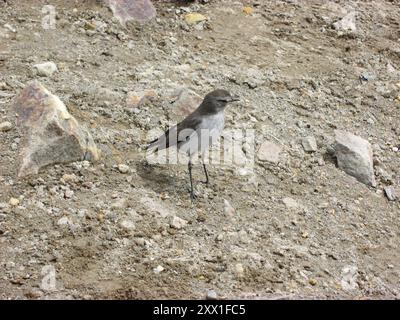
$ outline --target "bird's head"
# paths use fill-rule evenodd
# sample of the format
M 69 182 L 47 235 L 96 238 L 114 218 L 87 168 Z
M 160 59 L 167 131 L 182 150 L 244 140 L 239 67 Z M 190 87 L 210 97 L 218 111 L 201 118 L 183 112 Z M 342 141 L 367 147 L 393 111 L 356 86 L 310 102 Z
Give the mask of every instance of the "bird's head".
M 204 99 L 202 104 L 204 109 L 208 112 L 211 113 L 215 113 L 221 111 L 226 107 L 228 103 L 234 102 L 240 100 L 238 96 L 234 96 L 230 94 L 227 90 L 219 89 L 217 89 L 207 94 Z

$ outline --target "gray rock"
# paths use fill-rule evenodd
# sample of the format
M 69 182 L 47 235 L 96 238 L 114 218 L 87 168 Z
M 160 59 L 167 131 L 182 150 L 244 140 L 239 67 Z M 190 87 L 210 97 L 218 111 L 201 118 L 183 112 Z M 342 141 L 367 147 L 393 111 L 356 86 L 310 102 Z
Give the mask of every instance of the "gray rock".
M 338 30 L 339 31 L 356 31 L 356 12 L 353 11 L 344 16 L 343 18 L 333 24 L 334 29 Z
M 71 219 L 67 217 L 63 217 L 58 220 L 57 224 L 62 227 L 65 226 L 72 226 L 73 224 L 74 223 L 70 220 Z
M 258 156 L 259 160 L 263 161 L 267 161 L 273 163 L 278 163 L 280 159 L 280 154 L 282 150 L 282 148 L 278 145 L 269 141 L 265 141 L 260 147 L 258 151 Z
M 384 190 L 385 194 L 389 201 L 395 201 L 397 197 L 396 196 L 395 191 L 393 187 L 394 186 L 387 186 L 389 187 L 385 187 Z
M 264 84 L 264 82 L 265 82 L 263 73 L 257 68 L 252 68 L 248 69 L 243 80 L 242 81 L 243 83 L 248 85 L 250 87 L 248 88 L 254 89 Z
M 316 152 L 317 150 L 317 143 L 315 137 L 311 136 L 309 136 L 302 139 L 302 145 L 305 151 L 308 152 Z
M 179 230 L 180 229 L 184 228 L 188 222 L 185 220 L 179 217 L 175 216 L 173 216 L 170 223 L 171 227 Z
M 48 165 L 59 163 L 68 163 L 86 159 L 95 161 L 99 159 L 99 152 L 89 132 L 79 125 L 75 118 L 69 113 L 66 107 L 58 97 L 51 94 L 47 89 L 37 82 L 33 82 L 26 87 L 20 94 L 15 101 L 14 107 L 18 117 L 17 124 L 23 137 L 21 154 L 22 158 L 22 164 L 19 171 L 19 177 L 38 173 L 39 169 Z
M 217 300 L 218 298 L 218 297 L 217 293 L 213 290 L 209 290 L 206 295 L 206 299 L 209 300 Z
M 283 197 L 282 201 L 287 208 L 290 209 L 295 209 L 299 208 L 299 203 L 298 205 L 297 201 L 292 198 L 288 197 L 284 198 Z
M 7 121 L 5 122 L 0 123 L 0 132 L 5 132 L 10 131 L 13 127 L 12 123 Z
M 337 158 L 339 168 L 348 174 L 356 178 L 358 181 L 367 185 L 375 187 L 376 183 L 373 166 L 373 155 L 371 146 L 369 142 L 351 133 L 340 130 L 335 130 L 336 141 L 335 148 L 335 154 Z
M 124 219 L 120 221 L 119 224 L 121 228 L 127 231 L 131 231 L 135 230 L 135 225 L 133 221 L 125 219 Z
M 118 167 L 119 172 L 120 172 L 124 174 L 129 172 L 130 168 L 129 166 L 124 164 L 120 164 Z
M 51 76 L 52 75 L 58 70 L 57 65 L 53 62 L 44 62 L 46 63 L 37 64 L 33 66 L 34 71 L 40 76 L 47 77 Z

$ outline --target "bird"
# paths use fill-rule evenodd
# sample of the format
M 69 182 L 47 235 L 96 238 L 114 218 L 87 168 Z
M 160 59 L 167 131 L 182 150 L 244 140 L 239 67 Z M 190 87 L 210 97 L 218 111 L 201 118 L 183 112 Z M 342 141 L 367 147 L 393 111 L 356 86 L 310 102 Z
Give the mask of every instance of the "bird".
M 150 142 L 146 147 L 148 153 L 152 153 L 175 146 L 178 150 L 186 153 L 189 157 L 188 164 L 188 170 L 190 182 L 190 196 L 192 201 L 196 198 L 193 181 L 192 173 L 193 163 L 192 158 L 199 153 L 204 154 L 209 148 L 220 136 L 224 128 L 225 120 L 224 110 L 228 104 L 240 100 L 238 96 L 232 95 L 229 91 L 222 89 L 216 89 L 205 96 L 202 102 L 195 110 L 179 123 L 169 129 L 158 138 Z M 209 177 L 206 166 L 203 160 L 203 167 L 206 179 L 205 183 L 209 185 Z

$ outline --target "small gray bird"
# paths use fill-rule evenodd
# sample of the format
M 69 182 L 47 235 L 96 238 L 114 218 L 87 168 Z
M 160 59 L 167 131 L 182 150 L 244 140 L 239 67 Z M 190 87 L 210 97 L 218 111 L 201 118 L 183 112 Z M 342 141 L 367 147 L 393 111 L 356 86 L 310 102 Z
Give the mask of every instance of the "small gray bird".
M 233 96 L 226 90 L 219 89 L 208 93 L 198 108 L 181 122 L 167 130 L 163 135 L 153 141 L 147 146 L 147 150 L 151 153 L 160 150 L 168 148 L 172 146 L 177 146 L 178 150 L 186 152 L 189 157 L 188 167 L 191 189 L 190 193 L 192 200 L 196 197 L 194 192 L 192 174 L 192 158 L 199 152 L 203 155 L 206 150 L 219 138 L 224 128 L 224 111 L 227 104 L 239 100 L 238 96 Z M 206 166 L 203 162 L 203 167 L 206 178 L 206 184 L 210 183 Z

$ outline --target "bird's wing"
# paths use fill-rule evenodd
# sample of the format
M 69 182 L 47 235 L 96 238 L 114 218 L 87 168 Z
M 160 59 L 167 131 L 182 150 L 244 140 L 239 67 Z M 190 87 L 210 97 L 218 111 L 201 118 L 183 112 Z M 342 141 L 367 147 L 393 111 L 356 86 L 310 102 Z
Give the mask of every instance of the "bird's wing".
M 181 122 L 167 130 L 165 133 L 158 138 L 150 142 L 146 149 L 153 152 L 157 150 L 163 150 L 175 145 L 179 147 L 181 144 L 187 141 L 201 123 L 201 120 L 193 114 L 191 114 Z

